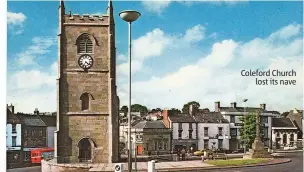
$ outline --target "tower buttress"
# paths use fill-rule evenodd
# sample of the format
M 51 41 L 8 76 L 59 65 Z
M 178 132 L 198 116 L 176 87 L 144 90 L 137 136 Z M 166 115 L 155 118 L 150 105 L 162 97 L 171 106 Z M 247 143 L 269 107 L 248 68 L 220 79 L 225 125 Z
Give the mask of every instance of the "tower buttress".
M 62 0 L 60 0 L 60 3 L 58 11 L 59 13 L 59 33 L 57 34 L 61 34 L 62 32 L 62 28 L 64 21 L 65 10 L 64 1 Z
M 107 15 L 109 15 L 110 21 L 109 19 L 110 25 L 114 25 L 114 21 L 113 10 L 112 0 L 108 0 Z

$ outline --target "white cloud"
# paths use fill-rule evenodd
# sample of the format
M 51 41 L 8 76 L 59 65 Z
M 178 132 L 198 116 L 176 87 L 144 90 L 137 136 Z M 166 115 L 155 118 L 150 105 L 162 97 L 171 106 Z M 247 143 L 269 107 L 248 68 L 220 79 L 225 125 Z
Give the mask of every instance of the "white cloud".
M 171 0 L 142 0 L 142 4 L 143 6 L 147 11 L 155 13 L 159 15 L 167 8 L 169 7 L 169 5 L 173 3 L 173 1 Z M 194 2 L 197 3 L 201 2 L 205 2 L 217 4 L 224 4 L 222 3 L 229 4 L 236 4 L 242 2 L 246 2 L 249 0 L 211 0 L 193 1 L 181 0 L 177 0 L 176 2 L 183 4 L 187 6 L 191 6 Z
M 19 89 L 34 90 L 39 88 L 43 86 L 47 86 L 54 85 L 54 84 L 56 80 L 56 75 L 49 73 L 43 72 L 39 70 L 22 70 L 13 74 L 9 79 L 9 86 L 13 88 L 11 89 Z
M 204 39 L 205 35 L 205 28 L 200 25 L 196 25 L 186 31 L 184 35 L 183 34 L 179 35 L 173 35 L 165 34 L 161 29 L 157 28 L 133 41 L 132 54 L 133 52 L 132 59 L 132 73 L 139 71 L 142 67 L 145 60 L 155 57 L 160 57 L 167 51 L 174 51 L 183 47 L 191 47 L 192 44 L 200 41 Z M 118 65 L 118 75 L 122 74 L 124 75 L 128 75 L 129 68 L 127 62 Z M 126 59 L 126 56 L 120 54 L 118 59 Z
M 301 31 L 301 25 L 299 24 L 291 24 L 287 26 L 283 28 L 282 28 L 276 32 L 272 33 L 269 37 L 269 39 L 287 39 L 293 36 L 294 36 L 298 35 Z
M 11 12 L 7 12 L 7 24 L 12 25 L 20 25 L 26 20 L 26 16 L 22 13 L 21 12 L 17 13 Z
M 51 65 L 51 69 L 52 73 L 56 73 L 54 74 L 58 73 L 58 62 L 57 61 L 55 62 Z
M 35 60 L 39 57 L 49 52 L 49 48 L 54 45 L 55 45 L 56 41 L 56 39 L 51 37 L 34 37 L 32 40 L 32 45 L 28 47 L 22 52 L 17 54 L 17 62 L 18 64 L 23 66 L 28 65 L 32 65 L 36 64 L 36 62 Z
M 186 31 L 186 33 L 184 37 L 185 41 L 191 42 L 195 42 L 203 40 L 205 37 L 205 28 L 201 25 L 197 25 L 192 28 Z
M 15 105 L 17 111 L 25 112 L 30 114 L 36 107 L 43 111 L 56 111 L 56 82 L 58 67 L 57 60 L 48 66 L 40 66 L 38 59 L 50 52 L 50 47 L 56 44 L 56 39 L 51 37 L 34 37 L 32 40 L 32 44 L 26 48 L 23 52 L 16 54 L 16 64 L 19 65 L 19 70 L 8 74 L 7 85 L 7 103 L 11 103 Z
M 169 36 L 164 35 L 163 31 L 157 28 L 152 31 L 147 33 L 146 35 L 139 38 L 133 41 L 132 54 L 133 52 L 132 59 L 132 72 L 136 72 L 141 69 L 144 60 L 148 59 L 148 58 L 157 56 L 161 56 L 164 50 L 167 46 L 171 44 L 172 40 Z M 122 74 L 127 75 L 128 73 L 129 68 L 128 66 L 128 62 L 126 62 L 119 65 L 118 66 L 118 74 Z M 127 56 L 121 55 L 119 55 L 119 57 L 125 59 L 126 57 Z
M 57 70 L 55 71 L 56 65 L 57 67 L 57 62 L 55 62 L 49 67 L 47 67 L 40 70 L 36 69 L 24 70 L 17 71 L 13 73 L 8 75 L 7 84 L 8 91 L 7 92 L 7 103 L 15 105 L 16 111 L 28 113 L 32 113 L 36 107 L 43 111 L 56 111 L 56 86 Z
M 24 30 L 23 28 L 23 24 L 26 19 L 26 16 L 22 13 L 21 12 L 17 13 L 11 12 L 7 12 L 7 23 L 9 27 L 9 28 L 14 35 L 18 35 L 22 34 Z
M 164 0 L 166 1 L 161 0 L 147 1 L 143 0 L 145 1 L 142 1 L 142 5 L 143 5 L 145 9 L 151 12 L 158 13 L 156 14 L 161 14 L 163 10 L 167 8 L 170 4 L 173 1 L 169 0 Z
M 183 104 L 191 100 L 199 101 L 202 107 L 207 107 L 213 110 L 214 105 L 214 101 L 221 101 L 222 106 L 228 106 L 237 99 L 240 106 L 243 106 L 240 103 L 243 98 L 249 99 L 246 106 L 259 106 L 260 103 L 267 103 L 267 109 L 274 110 L 285 111 L 295 108 L 302 108 L 303 66 L 303 53 L 302 49 L 303 43 L 301 36 L 297 31 L 298 25 L 294 24 L 282 28 L 265 38 L 257 38 L 247 42 L 239 42 L 232 40 L 225 40 L 213 44 L 210 54 L 200 57 L 196 63 L 188 64 L 173 73 L 169 73 L 161 77 L 153 77 L 144 81 L 133 82 L 132 87 L 132 102 L 143 104 L 151 108 L 162 107 L 171 107 L 182 108 Z M 293 69 L 297 72 L 297 76 L 293 77 L 268 77 L 264 79 L 268 79 L 273 78 L 278 80 L 283 79 L 296 80 L 297 85 L 291 85 L 287 86 L 279 85 L 268 85 L 266 86 L 256 85 L 255 81 L 256 77 L 249 77 L 241 76 L 241 69 L 250 70 L 266 70 L 270 69 L 289 70 Z M 122 84 L 118 86 L 121 105 L 127 104 L 127 85 Z M 286 29 L 293 33 L 286 33 Z M 274 39 L 278 40 L 278 42 L 271 41 Z M 259 80 L 264 78 L 259 76 Z M 168 45 L 166 49 L 171 48 Z M 170 57 L 161 57 L 165 59 Z M 179 51 L 186 51 L 184 49 Z
M 118 54 L 117 59 L 119 61 L 124 62 L 128 60 L 128 57 L 122 54 Z

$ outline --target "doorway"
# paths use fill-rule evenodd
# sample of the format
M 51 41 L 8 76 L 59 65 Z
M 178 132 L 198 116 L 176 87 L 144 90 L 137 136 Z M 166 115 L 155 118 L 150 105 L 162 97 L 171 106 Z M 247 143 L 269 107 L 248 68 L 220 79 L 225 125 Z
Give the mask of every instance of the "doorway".
M 79 150 L 79 158 L 78 156 L 79 162 L 87 162 L 91 160 L 92 158 L 92 147 L 89 139 L 88 138 L 84 138 L 80 140 L 78 144 Z
M 141 148 L 143 148 L 142 145 L 138 145 L 137 148 L 137 153 L 138 155 L 142 155 L 142 153 L 143 149 Z

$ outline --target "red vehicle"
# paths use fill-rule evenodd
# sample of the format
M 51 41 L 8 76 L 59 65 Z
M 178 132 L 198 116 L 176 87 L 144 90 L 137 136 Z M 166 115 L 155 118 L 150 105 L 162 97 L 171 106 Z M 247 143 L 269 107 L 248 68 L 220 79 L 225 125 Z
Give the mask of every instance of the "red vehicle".
M 54 154 L 54 148 L 41 148 L 37 149 L 31 150 L 31 162 L 34 163 L 41 163 L 42 158 L 43 159 L 46 159 L 53 158 Z

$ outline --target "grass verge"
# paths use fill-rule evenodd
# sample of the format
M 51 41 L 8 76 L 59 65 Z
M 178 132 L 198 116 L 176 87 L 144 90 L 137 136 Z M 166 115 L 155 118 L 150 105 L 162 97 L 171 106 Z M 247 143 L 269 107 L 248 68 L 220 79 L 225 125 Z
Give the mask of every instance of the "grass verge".
M 204 161 L 207 163 L 211 165 L 220 166 L 218 167 L 233 166 L 241 166 L 246 165 L 259 164 L 268 162 L 272 159 L 266 158 L 258 158 L 254 159 L 239 159 L 235 160 L 237 159 L 227 160 L 216 160 Z

